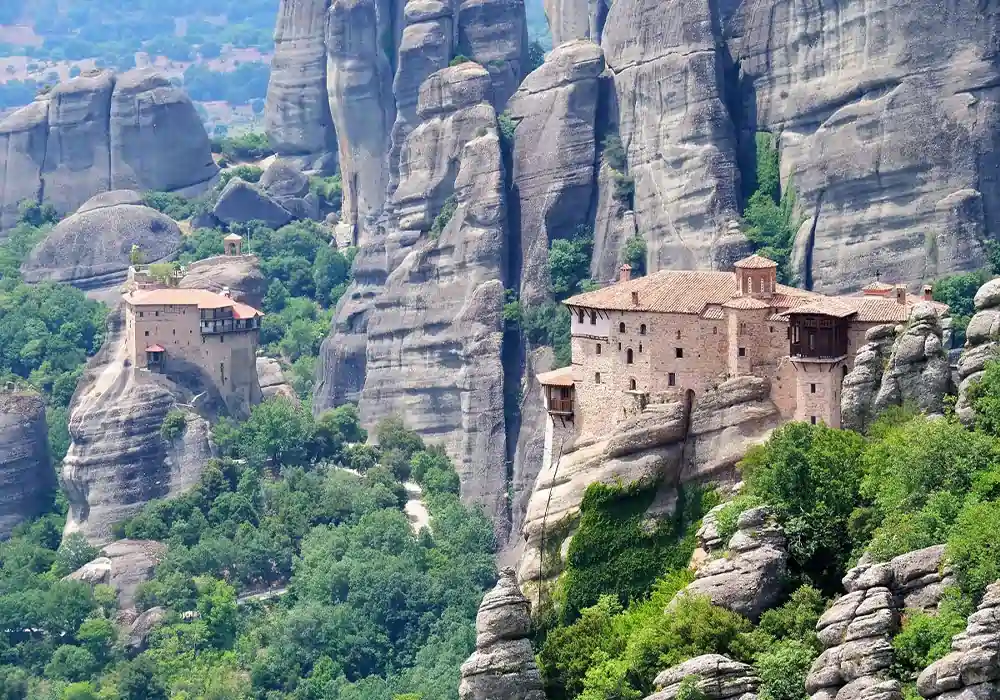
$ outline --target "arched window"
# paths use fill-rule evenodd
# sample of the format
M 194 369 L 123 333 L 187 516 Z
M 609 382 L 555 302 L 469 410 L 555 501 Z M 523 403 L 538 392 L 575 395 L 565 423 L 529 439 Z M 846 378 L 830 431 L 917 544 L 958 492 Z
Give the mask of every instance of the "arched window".
M 625 323 L 621 322 L 619 325 L 619 333 L 625 333 L 626 329 Z
M 629 364 L 633 364 L 634 360 L 633 354 L 633 350 L 630 348 L 626 350 L 626 363 Z
M 630 378 L 629 383 L 629 389 L 634 392 L 637 388 L 637 383 L 635 378 Z
M 640 335 L 646 335 L 647 331 L 647 327 L 646 324 L 641 324 L 640 327 Z

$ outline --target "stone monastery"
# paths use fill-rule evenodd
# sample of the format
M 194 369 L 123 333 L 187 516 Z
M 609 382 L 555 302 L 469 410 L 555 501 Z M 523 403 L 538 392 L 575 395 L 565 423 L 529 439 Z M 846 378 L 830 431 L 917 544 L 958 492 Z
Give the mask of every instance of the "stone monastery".
M 856 295 L 830 297 L 776 283 L 777 263 L 757 254 L 737 261 L 733 272 L 701 271 L 664 271 L 631 280 L 629 266 L 622 266 L 619 282 L 605 288 L 573 296 L 564 302 L 571 312 L 572 366 L 539 375 L 549 416 L 548 444 L 554 431 L 562 438 L 594 437 L 609 433 L 618 423 L 643 411 L 648 404 L 675 401 L 694 402 L 700 394 L 737 375 L 753 375 L 770 380 L 770 397 L 783 418 L 840 427 L 841 385 L 869 328 L 906 321 L 916 303 L 930 303 L 939 316 L 947 314 L 947 306 L 931 300 L 931 287 L 925 287 L 920 297 L 907 296 L 906 288 L 875 281 Z

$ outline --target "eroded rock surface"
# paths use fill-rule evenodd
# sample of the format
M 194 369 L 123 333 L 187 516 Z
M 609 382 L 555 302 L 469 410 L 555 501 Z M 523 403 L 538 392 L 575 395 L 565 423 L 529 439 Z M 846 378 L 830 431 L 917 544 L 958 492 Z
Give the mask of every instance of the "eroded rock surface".
M 147 206 L 130 203 L 112 203 L 119 200 L 130 201 L 134 190 L 99 195 L 85 203 L 79 212 L 61 221 L 34 249 L 22 267 L 23 278 L 28 282 L 48 281 L 69 283 L 84 289 L 110 287 L 125 280 L 133 245 L 140 248 L 148 263 L 172 258 L 180 247 L 182 238 L 180 228 L 171 218 Z
M 246 181 L 239 177 L 233 177 L 223 189 L 213 210 L 214 216 L 227 224 L 244 223 L 254 220 L 262 221 L 272 228 L 277 229 L 293 221 L 292 214 L 271 197 L 262 187 Z
M 682 682 L 689 678 L 693 678 L 696 686 L 708 700 L 728 700 L 732 698 L 741 698 L 741 700 L 755 700 L 760 681 L 751 666 L 718 654 L 705 654 L 685 661 L 658 674 L 654 682 L 657 691 L 648 696 L 645 700 L 675 700 L 679 694 Z
M 152 578 L 156 566 L 166 552 L 167 545 L 153 540 L 133 540 L 125 539 L 112 542 L 102 548 L 98 557 L 67 576 L 66 579 L 83 581 L 92 585 L 102 584 L 112 586 L 118 594 L 118 604 L 120 609 L 130 609 L 135 607 L 135 594 L 138 586 Z
M 187 94 L 153 70 L 134 70 L 118 75 L 108 71 L 86 74 L 67 81 L 0 122 L 0 229 L 10 228 L 16 221 L 18 204 L 25 199 L 48 201 L 63 215 L 72 212 L 97 193 L 120 189 L 167 191 L 199 187 L 211 181 L 218 169 L 212 160 L 208 136 Z
M 883 375 L 890 355 L 895 334 L 894 325 L 881 325 L 868 330 L 865 335 L 865 344 L 858 349 L 853 368 L 845 377 L 842 385 L 841 408 L 841 428 L 863 432 L 872 420 L 877 417 L 874 407 L 875 400 L 881 388 Z
M 183 289 L 205 289 L 219 293 L 228 290 L 233 298 L 260 309 L 267 290 L 267 282 L 261 273 L 259 267 L 259 259 L 253 255 L 240 256 L 215 256 L 194 262 L 184 268 L 184 275 L 177 285 Z
M 943 400 L 950 387 L 951 377 L 947 354 L 942 339 L 944 333 L 937 310 L 930 303 L 919 303 L 913 309 L 906 327 L 895 340 L 874 404 L 874 415 L 880 413 L 890 406 L 914 405 L 924 413 L 936 414 L 943 412 Z
M 464 55 L 488 69 L 493 86 L 492 103 L 498 113 L 502 111 L 509 98 L 515 91 L 526 73 L 528 42 L 524 0 L 458 0 L 457 5 L 457 53 Z
M 0 539 L 7 539 L 16 525 L 42 514 L 50 503 L 56 484 L 49 453 L 44 398 L 36 392 L 24 390 L 1 390 L 0 395 Z
M 779 601 L 784 591 L 788 555 L 784 533 L 766 507 L 757 507 L 744 512 L 739 516 L 738 529 L 727 545 L 728 555 L 710 561 L 698 569 L 695 580 L 678 595 L 708 595 L 714 604 L 753 619 Z
M 545 0 L 543 4 L 552 36 L 553 45 L 558 46 L 565 42 L 578 39 L 588 39 L 599 42 L 610 3 L 605 0 Z
M 513 180 L 519 196 L 521 264 L 520 301 L 531 306 L 548 300 L 551 295 L 548 274 L 549 241 L 573 237 L 581 227 L 589 227 L 597 204 L 595 187 L 596 125 L 600 92 L 599 77 L 604 70 L 603 53 L 597 44 L 587 41 L 576 41 L 559 46 L 548 55 L 544 64 L 526 77 L 506 107 L 517 124 L 514 143 Z
M 504 568 L 494 589 L 486 593 L 478 611 L 476 623 L 476 649 L 461 667 L 462 678 L 459 690 L 460 700 L 490 700 L 497 698 L 516 700 L 545 700 L 540 672 L 536 665 L 529 637 L 531 623 L 530 604 L 518 587 L 513 569 Z
M 264 400 L 277 396 L 298 401 L 297 395 L 285 377 L 280 364 L 277 359 L 266 357 L 256 357 L 256 368 Z
M 956 414 L 965 425 L 972 426 L 975 421 L 975 413 L 969 401 L 968 391 L 971 384 L 981 378 L 985 368 L 986 362 L 997 357 L 1000 352 L 1000 278 L 986 283 L 978 290 L 974 300 L 976 311 L 966 330 L 966 344 L 958 363 L 959 392 L 955 408 Z

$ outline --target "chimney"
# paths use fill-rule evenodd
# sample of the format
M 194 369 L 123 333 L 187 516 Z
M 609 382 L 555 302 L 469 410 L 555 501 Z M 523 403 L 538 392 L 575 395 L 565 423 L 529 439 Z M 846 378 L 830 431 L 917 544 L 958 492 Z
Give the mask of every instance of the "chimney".
M 923 299 L 926 301 L 933 301 L 933 287 L 930 285 L 925 285 L 923 288 Z
M 906 288 L 904 285 L 897 285 L 895 288 L 895 294 L 897 303 L 902 304 L 906 304 L 907 299 Z
M 626 282 L 630 280 L 631 274 L 631 266 L 626 263 L 620 266 L 620 273 L 619 282 Z
M 637 291 L 634 291 L 631 293 L 632 303 L 634 306 L 638 306 L 639 302 L 639 296 Z

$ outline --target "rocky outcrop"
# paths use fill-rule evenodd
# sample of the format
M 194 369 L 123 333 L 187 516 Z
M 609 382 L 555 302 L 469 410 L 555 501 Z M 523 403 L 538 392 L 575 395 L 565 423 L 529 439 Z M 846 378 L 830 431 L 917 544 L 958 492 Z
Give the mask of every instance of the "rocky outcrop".
M 169 191 L 206 185 L 218 172 L 210 153 L 209 139 L 187 95 L 161 75 L 150 70 L 136 70 L 117 75 L 108 71 L 83 75 L 66 82 L 0 122 L 0 229 L 10 228 L 16 221 L 18 204 L 25 199 L 49 201 L 62 214 L 72 212 L 97 193 L 121 189 Z
M 895 334 L 895 327 L 890 325 L 880 325 L 868 330 L 865 335 L 865 344 L 858 349 L 853 368 L 845 377 L 842 385 L 841 408 L 841 428 L 863 432 L 877 416 L 874 406 L 874 402 L 881 388 L 883 375 L 889 359 Z
M 157 606 L 140 613 L 129 627 L 125 642 L 125 646 L 129 653 L 135 655 L 144 651 L 148 646 L 150 636 L 155 629 L 163 624 L 167 618 L 167 612 L 164 608 Z
M 723 62 L 713 30 L 713 14 L 708 0 L 618 0 L 613 4 L 604 28 L 602 45 L 609 68 L 613 71 L 617 97 L 619 134 L 627 155 L 628 173 L 634 180 L 633 208 L 637 228 L 647 242 L 651 269 L 711 269 L 716 240 L 724 235 L 727 222 L 738 217 L 740 185 L 735 128 L 724 103 Z
M 956 584 L 952 570 L 945 562 L 945 545 L 935 545 L 898 556 L 889 561 L 889 567 L 892 572 L 892 586 L 894 591 L 901 599 L 903 609 L 934 610 L 942 599 L 945 589 Z
M 362 244 L 375 234 L 375 221 L 382 210 L 386 194 L 387 178 L 387 155 L 390 131 L 395 120 L 395 107 L 392 97 L 392 80 L 391 53 L 394 43 L 391 3 L 374 0 L 332 0 L 328 14 L 326 44 L 328 54 L 327 73 L 327 91 L 338 142 L 340 168 L 343 174 L 342 224 L 353 228 L 355 241 Z
M 907 325 L 894 342 L 874 405 L 874 415 L 880 413 L 890 406 L 913 405 L 924 413 L 935 414 L 943 412 L 943 400 L 950 387 L 951 377 L 947 354 L 942 341 L 943 332 L 937 310 L 930 303 L 919 303 L 912 309 Z
M 298 401 L 298 398 L 293 388 L 288 384 L 278 360 L 267 357 L 256 357 L 256 369 L 260 384 L 262 396 L 265 400 L 276 396 Z
M 262 188 L 239 177 L 234 177 L 224 187 L 213 210 L 213 215 L 225 224 L 244 223 L 254 220 L 262 221 L 271 228 L 277 229 L 293 221 L 293 215 L 273 199 Z
M 205 289 L 219 293 L 228 290 L 233 298 L 260 309 L 267 290 L 268 281 L 262 275 L 259 268 L 259 259 L 253 255 L 240 256 L 215 256 L 194 262 L 184 268 L 184 273 L 177 286 L 183 289 Z
M 318 220 L 320 216 L 320 204 L 318 196 L 310 191 L 310 180 L 299 168 L 293 160 L 277 158 L 268 165 L 259 181 L 260 188 L 275 202 L 297 219 L 307 219 Z
M 958 363 L 958 398 L 955 408 L 956 414 L 965 425 L 972 426 L 975 421 L 975 413 L 970 403 L 968 394 L 970 385 L 981 378 L 987 362 L 997 357 L 1000 352 L 1000 278 L 986 283 L 978 290 L 974 300 L 976 312 L 970 321 L 966 330 L 966 344 Z
M 131 203 L 114 203 L 118 201 L 134 201 L 135 191 L 104 193 L 87 201 L 78 212 L 60 222 L 34 249 L 22 267 L 23 278 L 28 282 L 48 281 L 70 283 L 83 289 L 106 288 L 124 281 L 129 267 L 132 248 L 137 245 L 148 263 L 172 258 L 180 247 L 182 235 L 179 227 L 171 218 L 147 206 Z
M 610 3 L 605 0 L 545 0 L 543 4 L 554 46 L 558 46 L 568 41 L 580 39 L 599 41 Z
M 498 523 L 506 522 L 505 428 L 501 352 L 503 324 L 506 212 L 503 190 L 504 176 L 494 110 L 486 100 L 490 85 L 487 71 L 469 62 L 434 73 L 422 86 L 418 111 L 423 121 L 408 137 L 402 151 L 400 184 L 392 202 L 401 228 L 387 238 L 385 259 L 398 265 L 389 271 L 382 292 L 374 301 L 375 312 L 367 319 L 366 376 L 360 403 L 361 418 L 367 425 L 395 412 L 404 417 L 408 426 L 444 445 L 462 479 L 463 498 L 481 504 Z M 437 236 L 430 234 L 431 224 L 450 196 L 454 211 Z
M 552 546 L 553 538 L 562 541 L 573 532 L 586 488 L 592 483 L 659 483 L 661 490 L 675 490 L 685 483 L 713 480 L 719 484 L 734 479 L 734 468 L 750 446 L 762 443 L 783 420 L 769 397 L 770 385 L 766 380 L 745 376 L 724 382 L 716 389 L 700 395 L 690 409 L 682 402 L 650 403 L 643 412 L 619 424 L 613 432 L 598 439 L 552 446 L 559 458 L 540 472 L 530 498 L 522 532 L 525 541 L 523 554 L 518 565 L 518 576 L 523 585 L 533 585 L 552 579 L 560 573 L 563 563 L 560 557 L 542 557 L 542 540 L 546 537 L 546 551 Z
M 305 169 L 315 169 L 332 172 L 336 168 L 337 148 L 327 91 L 327 59 L 325 37 L 329 0 L 281 0 L 274 37 L 275 45 L 264 115 L 265 127 L 270 144 L 281 158 L 290 160 Z
M 996 32 L 1000 7 L 969 0 L 946 2 L 939 0 L 855 2 L 811 6 L 803 12 L 789 0 L 744 1 L 726 18 L 731 55 L 739 57 L 744 90 L 743 115 L 753 115 L 746 128 L 780 133 L 780 158 L 783 186 L 795 191 L 801 223 L 795 243 L 794 266 L 803 284 L 825 292 L 857 289 L 878 270 L 888 279 L 911 284 L 982 266 L 981 241 L 997 236 L 1000 222 L 994 213 L 1000 187 L 994 177 L 997 165 L 998 80 Z M 754 134 L 744 133 L 748 145 Z
M 988 587 L 976 611 L 968 617 L 966 630 L 952 637 L 951 653 L 931 665 L 919 675 L 916 685 L 918 693 L 925 699 L 940 698 L 944 700 L 963 700 L 995 698 L 1000 696 L 1000 609 L 1000 582 L 995 582 Z
M 755 700 L 760 681 L 752 667 L 746 664 L 734 661 L 725 656 L 717 654 L 705 654 L 687 660 L 658 674 L 654 681 L 656 691 L 644 700 L 674 700 L 679 696 L 684 680 L 693 679 L 695 685 L 707 700 L 729 700 L 735 698 L 742 700 Z
M 519 590 L 513 569 L 503 568 L 495 588 L 485 594 L 478 612 L 476 622 L 476 650 L 461 667 L 460 700 L 489 700 L 496 698 L 515 700 L 545 700 L 540 672 L 536 665 L 529 637 L 531 623 L 529 602 Z
M 118 607 L 123 610 L 135 608 L 135 594 L 140 584 L 150 580 L 153 576 L 156 565 L 160 562 L 167 549 L 167 545 L 153 540 L 133 540 L 125 539 L 109 543 L 101 549 L 98 557 L 67 576 L 66 579 L 82 581 L 94 585 L 102 584 L 112 586 L 118 594 Z
M 457 5 L 458 53 L 467 56 L 489 70 L 493 86 L 492 97 L 494 106 L 499 113 L 523 79 L 527 65 L 527 25 L 523 0 L 460 0 Z
M 738 530 L 729 541 L 726 556 L 712 560 L 697 570 L 695 579 L 678 595 L 707 595 L 714 605 L 720 606 L 754 620 L 780 600 L 784 590 L 788 555 L 784 532 L 766 507 L 755 507 L 739 515 Z
M 0 392 L 0 539 L 7 539 L 17 525 L 43 513 L 51 502 L 56 485 L 55 475 L 50 461 L 44 399 L 34 391 L 7 389 Z
M 596 199 L 595 185 L 596 127 L 600 89 L 599 77 L 604 70 L 603 55 L 599 46 L 589 41 L 576 41 L 559 46 L 546 57 L 545 63 L 526 78 L 506 107 L 516 124 L 513 160 L 513 183 L 518 192 L 520 221 L 521 275 L 520 301 L 533 306 L 548 300 L 551 296 L 548 274 L 549 241 L 572 238 L 581 227 L 589 227 L 594 218 Z

